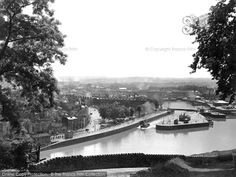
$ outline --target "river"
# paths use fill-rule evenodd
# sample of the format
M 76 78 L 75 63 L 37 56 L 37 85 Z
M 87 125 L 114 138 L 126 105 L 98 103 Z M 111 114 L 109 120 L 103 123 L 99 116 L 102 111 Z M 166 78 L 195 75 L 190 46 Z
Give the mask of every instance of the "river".
M 150 127 L 145 130 L 141 130 L 137 128 L 132 129 L 118 134 L 103 138 L 78 144 L 56 149 L 44 151 L 41 152 L 41 158 L 50 158 L 66 156 L 77 155 L 96 155 L 105 154 L 128 153 L 135 153 L 158 154 L 180 154 L 189 155 L 199 153 L 207 152 L 217 150 L 227 150 L 236 148 L 236 143 L 235 139 L 236 131 L 236 116 L 228 116 L 225 121 L 214 121 L 213 127 L 192 129 L 173 131 L 158 131 L 154 128 L 157 121 L 152 122 Z M 194 108 L 191 104 L 180 101 L 176 101 L 178 102 L 165 103 L 164 107 L 165 106 L 172 108 Z

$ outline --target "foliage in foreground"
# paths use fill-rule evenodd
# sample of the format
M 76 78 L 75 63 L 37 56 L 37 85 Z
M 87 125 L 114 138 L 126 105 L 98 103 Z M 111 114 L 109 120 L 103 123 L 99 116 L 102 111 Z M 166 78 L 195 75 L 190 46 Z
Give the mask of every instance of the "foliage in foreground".
M 171 163 L 165 163 L 167 164 L 160 163 L 153 167 L 152 167 L 147 171 L 141 171 L 136 173 L 133 177 L 190 177 L 190 174 L 188 170 L 186 169 L 184 169 L 175 164 Z
M 18 100 L 14 99 L 14 91 L 20 92 L 20 96 L 24 101 L 20 104 L 23 104 L 34 112 L 39 112 L 54 105 L 54 93 L 58 93 L 57 82 L 53 75 L 52 63 L 58 61 L 62 64 L 64 64 L 66 60 L 66 55 L 60 50 L 64 45 L 64 35 L 59 30 L 58 25 L 60 25 L 59 21 L 54 18 L 54 13 L 49 4 L 53 2 L 53 0 L 13 0 L 2 0 L 0 4 L 0 75 L 0 82 L 6 83 L 4 86 L 0 85 L 0 104 L 2 108 L 1 114 L 4 119 L 9 121 L 15 127 L 19 126 L 17 119 L 19 119 L 19 115 L 16 104 Z M 25 13 L 25 9 L 30 12 Z
M 1 142 L 0 145 L 0 170 L 7 169 L 26 169 L 28 165 L 27 166 L 28 161 L 26 160 L 28 160 L 26 155 L 28 150 L 31 148 L 31 144 L 29 142 L 25 141 L 21 142 L 14 141 L 10 143 L 5 142 Z
M 190 67 L 192 68 L 194 73 L 198 69 L 203 68 L 207 69 L 213 77 L 217 82 L 218 87 L 216 93 L 218 95 L 223 99 L 224 99 L 230 96 L 230 104 L 234 100 L 236 93 L 236 0 L 230 0 L 228 1 L 224 0 L 220 0 L 216 5 L 211 7 L 208 17 L 207 25 L 202 25 L 198 22 L 193 27 L 193 31 L 192 35 L 195 35 L 195 43 L 198 43 L 198 48 L 197 52 L 193 56 L 194 60 Z
M 24 142 L 31 143 L 30 141 L 18 141 L 22 127 L 19 119 L 23 119 L 20 113 L 21 110 L 29 110 L 33 113 L 39 113 L 54 106 L 54 94 L 59 92 L 56 79 L 53 75 L 52 63 L 58 60 L 61 64 L 65 64 L 66 56 L 61 49 L 64 45 L 64 36 L 59 30 L 60 22 L 54 18 L 54 11 L 50 7 L 50 3 L 54 3 L 54 0 L 0 0 L 0 121 L 9 121 L 11 125 L 11 134 L 10 141 L 16 143 L 10 143 L 5 147 L 4 142 L 0 142 L 0 168 L 21 168 L 26 166 L 26 153 L 27 148 Z

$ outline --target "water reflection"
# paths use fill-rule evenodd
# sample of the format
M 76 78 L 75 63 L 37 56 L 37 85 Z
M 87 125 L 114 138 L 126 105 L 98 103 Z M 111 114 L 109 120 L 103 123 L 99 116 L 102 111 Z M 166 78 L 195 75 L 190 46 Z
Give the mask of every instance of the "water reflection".
M 95 155 L 104 154 L 127 153 L 136 153 L 159 154 L 183 154 L 187 155 L 206 152 L 217 150 L 226 150 L 235 148 L 236 146 L 235 136 L 236 132 L 236 116 L 230 116 L 224 121 L 214 121 L 213 127 L 207 128 L 208 127 L 171 131 L 157 131 L 155 128 L 156 121 L 152 122 L 149 129 L 143 130 L 136 128 L 118 134 L 103 138 L 70 146 L 47 151 L 43 151 L 41 154 L 41 158 L 49 158 L 62 156 L 77 155 Z M 180 106 L 181 102 L 178 102 L 177 106 Z M 183 105 L 187 105 L 184 102 Z M 171 104 L 175 106 L 177 104 Z M 188 105 L 191 109 L 192 107 Z

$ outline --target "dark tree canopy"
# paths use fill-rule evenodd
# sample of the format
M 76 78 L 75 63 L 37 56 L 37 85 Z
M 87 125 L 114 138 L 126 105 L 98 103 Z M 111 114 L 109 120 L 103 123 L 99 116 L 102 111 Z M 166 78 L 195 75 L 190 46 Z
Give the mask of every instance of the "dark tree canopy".
M 31 108 L 35 111 L 41 111 L 45 108 L 49 108 L 53 106 L 54 100 L 54 93 L 58 92 L 56 80 L 53 75 L 53 70 L 51 64 L 57 60 L 62 64 L 64 64 L 66 60 L 66 55 L 60 50 L 64 45 L 64 35 L 59 30 L 57 26 L 61 24 L 54 17 L 53 10 L 50 9 L 50 3 L 54 3 L 54 0 L 0 0 L 0 83 L 6 83 L 7 87 L 0 85 L 0 110 L 3 118 L 10 121 L 13 125 L 17 125 L 17 120 L 19 116 L 16 107 L 16 100 L 12 99 L 12 93 L 17 92 L 24 101 L 25 105 Z
M 120 105 L 116 102 L 112 104 L 104 104 L 99 106 L 99 112 L 102 118 L 104 119 L 108 118 L 106 119 L 112 119 L 114 120 L 118 118 L 124 118 L 130 116 L 130 112 L 128 108 L 126 106 L 122 105 Z
M 193 56 L 194 60 L 190 67 L 192 68 L 194 73 L 198 69 L 202 68 L 206 68 L 217 82 L 218 87 L 216 93 L 223 99 L 230 97 L 230 103 L 234 100 L 236 92 L 236 0 L 220 0 L 216 5 L 211 7 L 210 11 L 208 14 L 208 21 L 206 26 L 202 26 L 197 21 L 197 24 L 193 26 L 194 28 L 192 35 L 196 35 L 195 42 L 199 44 L 197 52 Z

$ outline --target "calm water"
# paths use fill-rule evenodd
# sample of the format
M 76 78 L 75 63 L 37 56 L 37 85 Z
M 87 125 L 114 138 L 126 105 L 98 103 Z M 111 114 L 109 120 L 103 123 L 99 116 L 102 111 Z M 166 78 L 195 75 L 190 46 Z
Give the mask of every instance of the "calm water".
M 236 131 L 236 116 L 231 116 L 225 121 L 215 121 L 213 127 L 207 128 L 198 128 L 185 130 L 171 131 L 158 131 L 154 128 L 157 121 L 152 122 L 150 127 L 146 130 L 142 130 L 135 128 L 125 132 L 111 136 L 96 140 L 78 144 L 52 150 L 46 151 L 41 152 L 41 158 L 50 158 L 62 156 L 79 155 L 96 155 L 103 154 L 126 153 L 133 153 L 162 154 L 183 154 L 188 155 L 198 153 L 207 152 L 215 150 L 225 150 L 232 149 L 236 148 L 236 143 L 235 139 Z M 178 108 L 193 108 L 190 104 L 183 102 L 175 102 L 173 103 L 166 103 L 169 107 Z

